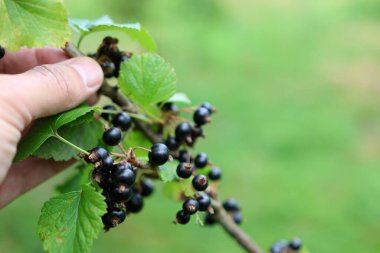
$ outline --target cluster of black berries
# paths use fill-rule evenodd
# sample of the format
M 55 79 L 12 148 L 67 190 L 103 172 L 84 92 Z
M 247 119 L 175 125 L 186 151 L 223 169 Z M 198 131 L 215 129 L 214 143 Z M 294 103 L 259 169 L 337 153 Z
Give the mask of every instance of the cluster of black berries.
M 271 248 L 270 251 L 270 253 L 296 253 L 300 251 L 302 246 L 302 243 L 300 239 L 298 238 L 293 238 L 293 239 L 289 241 L 285 240 L 281 240 L 274 243 Z
M 113 146 L 118 145 L 122 137 L 122 131 L 126 131 L 130 128 L 132 124 L 132 120 L 130 116 L 127 112 L 122 111 L 112 116 L 109 113 L 105 112 L 101 114 L 102 118 L 103 118 L 108 121 L 112 120 L 111 121 L 113 125 L 113 127 L 108 128 L 103 134 L 103 139 L 104 143 L 110 146 Z M 103 107 L 104 110 L 111 111 L 116 111 L 115 107 L 111 105 L 108 105 Z
M 103 70 L 105 78 L 118 77 L 119 75 L 120 65 L 123 61 L 127 60 L 132 57 L 133 54 L 130 52 L 126 52 L 120 51 L 117 45 L 119 41 L 115 38 L 108 36 L 103 39 L 102 43 L 99 47 L 96 54 L 91 54 L 87 55 L 98 61 Z
M 204 212 L 209 210 L 211 204 L 211 200 L 209 196 L 207 194 L 203 194 L 196 198 L 189 198 L 185 200 L 182 206 L 182 210 L 178 211 L 176 215 L 176 218 L 175 223 L 182 224 L 187 224 L 190 220 L 191 215 L 195 214 L 198 210 Z
M 106 230 L 116 226 L 124 221 L 127 214 L 130 213 L 137 213 L 142 210 L 144 204 L 143 197 L 146 197 L 152 194 L 154 190 L 154 186 L 152 181 L 147 179 L 140 179 L 136 182 L 136 169 L 131 164 L 124 161 L 115 164 L 112 158 L 109 154 L 107 150 L 101 147 L 96 147 L 90 151 L 90 154 L 85 158 L 87 162 L 93 163 L 95 166 L 92 172 L 92 179 L 103 191 L 107 205 L 107 212 L 102 218 L 103 223 Z M 149 155 L 149 163 L 153 166 L 158 166 L 167 162 L 169 158 L 169 150 L 164 144 L 156 143 L 151 148 Z
M 233 198 L 229 198 L 223 202 L 223 207 L 226 211 L 231 217 L 235 223 L 239 225 L 241 224 L 243 220 L 243 216 L 242 216 L 240 204 Z M 204 224 L 207 225 L 213 225 L 215 222 L 215 220 L 211 214 L 207 214 L 205 217 Z
M 202 126 L 211 121 L 211 114 L 215 112 L 215 108 L 209 103 L 205 102 L 200 106 L 196 109 L 193 115 L 193 119 L 195 124 L 193 127 L 189 122 L 183 122 L 177 125 L 175 129 L 175 137 L 169 135 L 166 141 L 166 144 L 171 151 L 175 151 L 179 149 L 180 145 L 184 143 L 189 146 L 193 147 L 196 141 L 199 137 L 204 137 L 203 132 Z M 178 113 L 179 109 L 172 103 L 165 103 L 161 108 L 162 110 L 167 112 Z
M 2 59 L 5 55 L 5 48 L 4 48 L 0 46 L 0 59 Z

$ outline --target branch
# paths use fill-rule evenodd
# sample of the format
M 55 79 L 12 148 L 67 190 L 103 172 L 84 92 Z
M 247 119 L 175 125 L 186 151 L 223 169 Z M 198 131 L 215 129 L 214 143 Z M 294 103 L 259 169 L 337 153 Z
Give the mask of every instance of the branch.
M 212 201 L 212 206 L 215 212 L 213 216 L 215 219 L 231 237 L 235 239 L 240 246 L 244 248 L 247 252 L 252 253 L 264 253 L 253 240 L 238 226 L 234 222 L 224 209 L 220 202 L 213 198 Z M 108 97 L 116 104 L 130 112 L 136 113 L 133 106 L 129 100 L 117 87 L 112 87 L 105 79 L 100 90 L 101 94 Z M 142 122 L 137 119 L 133 119 L 136 126 L 151 142 L 155 143 L 159 142 L 163 142 L 163 136 L 154 132 L 145 122 Z M 83 55 L 72 43 L 67 43 L 64 50 L 70 57 L 74 57 L 83 56 Z

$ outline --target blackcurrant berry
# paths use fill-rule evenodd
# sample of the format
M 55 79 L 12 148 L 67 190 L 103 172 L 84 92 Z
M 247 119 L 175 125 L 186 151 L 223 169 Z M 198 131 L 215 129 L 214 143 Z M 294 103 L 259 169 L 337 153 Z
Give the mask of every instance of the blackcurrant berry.
M 5 48 L 4 48 L 0 46 L 0 59 L 2 59 L 5 55 Z
M 103 107 L 103 110 L 114 111 L 116 111 L 116 107 L 112 105 L 107 105 Z M 106 112 L 102 112 L 104 113 L 101 113 L 101 117 L 106 120 L 108 121 L 110 118 L 110 114 Z
M 119 128 L 123 131 L 127 131 L 131 126 L 132 122 L 132 120 L 128 113 L 126 112 L 121 112 L 117 114 L 116 114 L 113 119 L 112 122 L 114 126 Z
M 217 167 L 212 167 L 208 174 L 208 178 L 211 180 L 218 180 L 220 179 L 222 175 L 221 170 Z
M 108 129 L 103 133 L 103 139 L 104 143 L 110 146 L 116 146 L 120 142 L 122 135 L 121 131 L 119 128 L 115 127 L 112 127 Z
M 124 221 L 126 217 L 126 214 L 122 209 L 118 208 L 113 208 L 107 212 L 102 218 L 103 224 L 104 224 L 106 228 L 115 227 Z
M 301 241 L 299 238 L 295 238 L 291 240 L 288 246 L 290 249 L 295 250 L 300 250 L 302 246 L 302 242 Z
M 233 198 L 229 198 L 223 202 L 223 206 L 226 211 L 234 211 L 232 212 L 240 211 L 240 206 L 238 202 Z
M 201 174 L 199 174 L 194 177 L 192 181 L 192 184 L 195 190 L 200 191 L 204 191 L 208 186 L 208 181 L 207 177 Z
M 109 173 L 105 171 L 100 168 L 95 168 L 92 172 L 92 177 L 94 181 L 95 182 L 102 188 L 104 187 L 101 187 L 107 185 L 107 182 L 109 177 Z
M 168 137 L 165 143 L 169 150 L 174 151 L 176 151 L 180 146 L 180 142 L 174 137 L 168 136 Z
M 177 167 L 176 172 L 178 176 L 178 177 L 186 179 L 190 177 L 191 176 L 193 172 L 193 168 L 190 163 L 182 162 L 180 163 L 179 163 Z
M 287 248 L 287 241 L 283 240 L 282 240 L 275 242 L 272 246 L 270 250 L 270 253 L 284 253 L 286 248 Z
M 137 213 L 141 211 L 144 205 L 143 198 L 141 194 L 137 193 L 135 193 L 130 200 L 126 203 L 126 207 L 128 211 L 133 213 Z
M 194 128 L 193 126 L 191 137 L 193 138 L 191 139 L 196 139 L 200 137 L 204 137 L 203 133 L 203 129 L 199 126 L 195 126 Z
M 165 144 L 159 143 L 157 143 L 152 146 L 150 151 L 148 155 L 149 159 L 149 163 L 150 163 L 155 166 L 159 166 L 164 164 L 168 161 L 169 157 L 169 150 Z
M 167 112 L 178 113 L 179 109 L 176 105 L 170 102 L 166 102 L 168 103 L 164 103 L 161 108 L 161 110 Z
M 101 147 L 96 147 L 89 151 L 90 154 L 86 157 L 86 161 L 93 163 L 95 163 L 106 158 L 108 155 L 108 151 L 105 149 Z
M 186 140 L 186 139 L 191 137 L 192 129 L 191 125 L 187 122 L 183 122 L 178 125 L 175 130 L 175 135 L 177 139 L 182 141 Z
M 153 181 L 148 179 L 145 179 L 141 181 L 141 195 L 145 197 L 150 196 L 154 191 L 154 185 Z
M 111 61 L 104 61 L 106 62 L 102 62 L 100 65 L 103 71 L 104 75 L 104 77 L 109 78 L 113 77 L 115 72 L 116 66 L 115 68 L 115 64 Z
M 109 192 L 111 197 L 113 201 L 118 202 L 126 202 L 131 199 L 132 195 L 133 197 L 133 192 L 132 188 L 128 187 L 124 185 L 116 185 L 111 188 Z
M 176 219 L 177 223 L 182 224 L 187 224 L 190 220 L 190 215 L 185 212 L 184 210 L 179 210 L 181 211 L 178 211 L 176 215 Z
M 206 102 L 200 105 L 202 106 L 199 107 L 202 107 L 208 110 L 210 115 L 214 112 L 215 112 L 215 109 L 210 103 Z
M 186 150 L 180 150 L 179 152 L 179 156 L 177 158 L 178 161 L 181 162 L 187 163 L 191 162 L 192 158 L 191 160 L 191 156 L 190 153 Z
M 106 158 L 100 161 L 100 168 L 104 169 L 102 170 L 110 171 L 112 169 L 113 163 L 114 162 L 112 157 L 111 156 L 107 156 Z
M 211 214 L 207 213 L 204 219 L 204 225 L 214 225 L 216 221 L 215 220 Z
M 114 165 L 112 170 L 111 173 L 111 177 L 113 184 L 121 184 L 129 186 L 131 186 L 134 184 L 136 177 L 136 175 L 134 171 L 132 166 L 129 164 L 120 163 L 115 165 Z
M 242 213 L 239 211 L 235 212 L 233 212 L 232 217 L 235 223 L 239 225 L 242 223 L 243 219 Z
M 206 153 L 202 152 L 198 154 L 195 158 L 194 163 L 196 168 L 203 168 L 207 166 L 208 162 L 208 158 Z
M 210 122 L 210 115 L 209 111 L 205 108 L 204 107 L 200 107 L 194 112 L 193 117 L 193 119 L 195 123 L 199 126 L 201 126 L 209 122 Z
M 183 204 L 183 210 L 187 213 L 191 215 L 196 213 L 198 211 L 199 205 L 198 201 L 196 199 L 188 198 Z
M 198 197 L 197 200 L 199 204 L 199 211 L 207 211 L 211 204 L 211 200 L 209 196 L 207 195 L 202 195 Z

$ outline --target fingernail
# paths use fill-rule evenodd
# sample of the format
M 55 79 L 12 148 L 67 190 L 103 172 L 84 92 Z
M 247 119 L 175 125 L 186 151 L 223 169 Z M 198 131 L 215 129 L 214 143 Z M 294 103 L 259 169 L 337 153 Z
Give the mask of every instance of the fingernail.
M 98 87 L 101 85 L 103 78 L 103 73 L 98 63 L 92 59 L 91 59 L 87 57 L 79 57 L 73 59 L 69 61 L 69 63 L 80 75 L 83 81 L 89 88 Z

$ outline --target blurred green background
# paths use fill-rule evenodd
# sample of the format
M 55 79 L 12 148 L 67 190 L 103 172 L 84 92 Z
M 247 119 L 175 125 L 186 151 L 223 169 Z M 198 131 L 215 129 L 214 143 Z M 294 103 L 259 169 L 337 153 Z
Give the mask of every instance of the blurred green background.
M 179 79 L 179 89 L 187 93 L 196 104 L 209 101 L 216 105 L 218 112 L 206 130 L 208 138 L 200 143 L 198 150 L 207 152 L 212 160 L 217 162 L 225 173 L 220 189 L 222 197 L 235 196 L 242 204 L 246 222 L 241 226 L 265 248 L 278 239 L 299 235 L 312 253 L 326 252 L 365 253 L 380 252 L 380 172 L 380 1 L 374 0 L 299 1 L 291 0 L 155 0 L 102 1 L 98 0 L 66 0 L 65 3 L 74 18 L 96 18 L 107 13 L 119 22 L 141 22 L 157 41 L 160 54 L 176 68 Z M 186 226 L 175 226 L 170 223 L 181 204 L 164 197 L 159 188 L 156 195 L 148 200 L 142 214 L 132 216 L 122 225 L 106 234 L 102 234 L 91 252 L 133 253 L 188 252 L 243 252 L 219 227 L 202 228 L 194 224 Z M 68 171 L 32 191 L 1 211 L 0 216 L 0 252 L 43 252 L 35 231 L 41 206 L 53 193 L 53 186 L 72 172 Z

